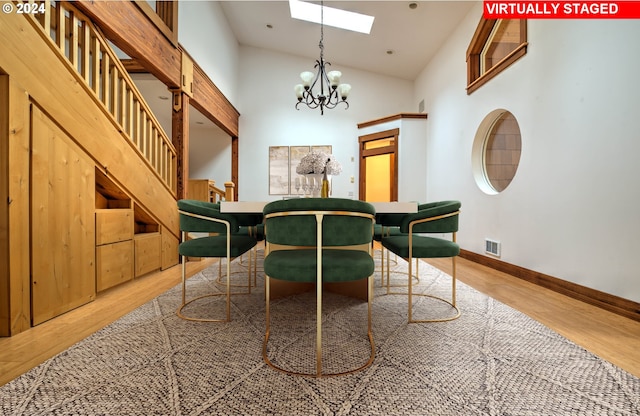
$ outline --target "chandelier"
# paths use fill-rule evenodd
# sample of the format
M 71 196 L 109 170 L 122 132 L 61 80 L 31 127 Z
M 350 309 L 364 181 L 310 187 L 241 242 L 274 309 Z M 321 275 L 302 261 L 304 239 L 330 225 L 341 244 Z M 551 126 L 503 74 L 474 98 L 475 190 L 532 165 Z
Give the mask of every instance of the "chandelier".
M 351 88 L 350 84 L 340 84 L 341 72 L 335 70 L 327 72 L 326 66 L 332 65 L 324 60 L 323 31 L 323 2 L 321 2 L 321 27 L 319 47 L 320 51 L 320 59 L 316 61 L 314 66 L 317 70 L 316 74 L 309 71 L 302 72 L 300 76 L 302 80 L 302 84 L 298 84 L 294 88 L 298 101 L 294 107 L 299 110 L 298 105 L 304 104 L 313 109 L 320 108 L 322 116 L 324 113 L 324 108 L 332 109 L 342 102 L 346 105 L 345 109 L 349 108 L 349 104 L 346 100 Z

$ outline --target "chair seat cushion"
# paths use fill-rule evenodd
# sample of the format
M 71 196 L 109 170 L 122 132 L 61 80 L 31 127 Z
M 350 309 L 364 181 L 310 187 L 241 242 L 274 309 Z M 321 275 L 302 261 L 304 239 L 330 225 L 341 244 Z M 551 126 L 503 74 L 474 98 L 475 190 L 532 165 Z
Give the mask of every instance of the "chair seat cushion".
M 417 235 L 413 235 L 413 247 L 412 258 L 426 258 L 453 257 L 458 255 L 460 251 L 458 244 L 448 240 L 439 238 Z M 382 240 L 382 245 L 395 254 L 403 258 L 409 258 L 409 235 L 404 235 L 385 237 Z
M 226 236 L 208 236 L 185 241 L 179 245 L 179 254 L 184 256 L 197 257 L 227 257 L 227 252 L 226 248 L 227 240 Z M 231 236 L 230 257 L 238 257 L 253 248 L 258 243 L 255 238 L 248 236 L 235 234 Z
M 316 282 L 316 249 L 312 249 L 280 250 L 269 253 L 264 260 L 264 270 L 266 275 L 274 279 L 298 282 Z M 350 250 L 324 249 L 322 255 L 322 270 L 324 282 L 340 282 L 353 281 L 369 277 L 374 271 L 374 260 L 366 251 Z

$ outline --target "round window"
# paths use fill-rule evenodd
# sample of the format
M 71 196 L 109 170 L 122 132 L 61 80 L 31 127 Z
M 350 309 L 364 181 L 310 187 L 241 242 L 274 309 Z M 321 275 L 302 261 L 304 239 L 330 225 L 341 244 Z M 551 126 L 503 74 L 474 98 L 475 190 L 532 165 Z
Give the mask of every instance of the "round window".
M 474 176 L 478 185 L 485 193 L 496 194 L 506 189 L 513 179 L 519 164 L 521 152 L 521 136 L 519 126 L 516 119 L 509 111 L 501 109 L 492 112 L 485 117 L 477 131 L 473 148 L 473 168 Z

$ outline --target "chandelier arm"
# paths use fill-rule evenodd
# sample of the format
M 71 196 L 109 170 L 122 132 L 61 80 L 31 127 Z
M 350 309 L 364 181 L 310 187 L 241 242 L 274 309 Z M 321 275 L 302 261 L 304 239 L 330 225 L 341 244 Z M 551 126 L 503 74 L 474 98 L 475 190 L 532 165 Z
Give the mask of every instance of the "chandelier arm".
M 322 88 L 322 77 L 323 67 L 320 60 L 316 60 L 316 65 L 315 63 L 314 68 L 319 68 L 319 69 L 315 77 L 308 90 L 311 95 L 313 95 L 313 90 L 318 81 L 319 80 L 320 80 L 321 90 Z M 315 98 L 314 96 L 314 100 L 315 102 Z
M 312 109 L 318 108 L 319 104 L 320 104 L 313 95 L 310 91 L 306 94 L 305 98 L 305 102 L 308 107 Z
M 332 93 L 330 99 L 325 101 L 325 105 L 328 109 L 332 109 L 334 108 L 343 101 L 339 101 L 338 97 Z
M 297 103 L 295 107 L 298 111 L 299 110 L 298 106 L 301 104 L 305 104 L 308 108 L 315 109 L 319 107 L 319 104 L 313 96 L 314 95 L 310 94 L 307 90 L 303 94 L 302 100 Z

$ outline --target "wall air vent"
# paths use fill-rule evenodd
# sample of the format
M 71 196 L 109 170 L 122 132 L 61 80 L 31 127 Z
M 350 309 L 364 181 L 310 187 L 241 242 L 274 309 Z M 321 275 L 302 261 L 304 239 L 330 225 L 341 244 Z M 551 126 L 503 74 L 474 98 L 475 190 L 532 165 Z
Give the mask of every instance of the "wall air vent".
M 489 239 L 485 239 L 485 252 L 494 256 L 500 257 L 501 253 L 501 243 L 498 241 L 493 240 Z

